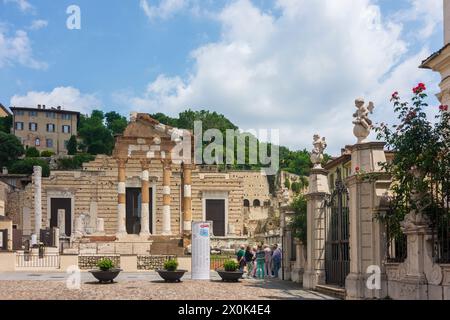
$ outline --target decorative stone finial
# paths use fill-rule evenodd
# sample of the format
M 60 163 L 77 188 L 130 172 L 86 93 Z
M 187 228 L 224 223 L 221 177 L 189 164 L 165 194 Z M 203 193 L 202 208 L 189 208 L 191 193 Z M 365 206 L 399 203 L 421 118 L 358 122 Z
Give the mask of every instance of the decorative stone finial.
M 372 122 L 368 116 L 373 113 L 374 107 L 375 109 L 373 102 L 369 102 L 366 108 L 364 99 L 359 98 L 355 100 L 355 104 L 357 111 L 352 116 L 356 119 L 353 121 L 354 127 L 354 134 L 357 138 L 359 143 L 364 143 L 369 135 L 373 127 Z
M 315 134 L 313 138 L 313 145 L 314 147 L 311 153 L 311 154 L 310 158 L 314 166 L 314 168 L 318 169 L 323 168 L 321 164 L 324 158 L 323 154 L 325 149 L 326 149 L 327 145 L 325 137 L 321 138 L 319 134 Z
M 137 118 L 138 112 L 131 112 L 130 115 L 130 121 L 132 122 L 136 122 Z

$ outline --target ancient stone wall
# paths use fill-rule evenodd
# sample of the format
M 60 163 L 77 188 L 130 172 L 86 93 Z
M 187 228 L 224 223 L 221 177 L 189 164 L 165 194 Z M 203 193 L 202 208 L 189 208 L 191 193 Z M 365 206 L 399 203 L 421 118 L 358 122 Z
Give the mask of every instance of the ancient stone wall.
M 206 193 L 214 193 L 214 192 L 226 194 L 228 198 L 228 233 L 240 236 L 243 235 L 244 230 L 243 207 L 243 181 L 226 173 L 206 173 L 195 170 L 192 175 L 193 184 L 192 187 L 192 209 L 193 219 L 198 221 L 203 219 L 203 198 Z

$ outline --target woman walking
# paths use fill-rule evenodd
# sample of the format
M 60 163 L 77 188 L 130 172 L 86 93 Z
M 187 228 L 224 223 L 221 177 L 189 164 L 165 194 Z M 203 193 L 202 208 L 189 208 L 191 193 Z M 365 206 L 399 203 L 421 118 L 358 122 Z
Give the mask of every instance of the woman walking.
M 262 245 L 258 245 L 256 255 L 256 261 L 257 267 L 256 274 L 259 279 L 263 279 L 264 277 L 264 271 L 265 253 L 263 249 L 262 250 Z
M 247 267 L 247 276 L 251 278 L 252 274 L 254 266 L 253 267 L 254 261 L 253 263 L 254 258 L 254 254 L 252 251 L 252 250 L 251 246 L 247 246 L 245 253 L 245 260 Z
M 265 265 L 264 263 L 265 269 L 265 277 L 272 277 L 272 252 L 271 248 L 267 245 L 264 246 L 265 260 Z

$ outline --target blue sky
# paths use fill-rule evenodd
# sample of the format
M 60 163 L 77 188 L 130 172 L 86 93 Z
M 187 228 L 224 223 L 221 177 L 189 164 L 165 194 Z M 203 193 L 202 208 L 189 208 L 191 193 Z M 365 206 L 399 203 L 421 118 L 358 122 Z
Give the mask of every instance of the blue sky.
M 438 92 L 439 77 L 431 72 L 416 69 L 420 62 L 443 45 L 442 24 L 442 0 L 377 0 L 276 0 L 233 0 L 223 1 L 201 0 L 0 0 L 0 102 L 7 106 L 16 105 L 56 104 L 84 112 L 97 108 L 104 110 L 116 110 L 125 115 L 134 110 L 152 113 L 160 111 L 173 115 L 187 108 L 215 110 L 224 114 L 244 129 L 276 128 L 281 130 L 282 143 L 294 148 L 308 148 L 313 134 L 318 132 L 328 137 L 331 151 L 337 152 L 343 144 L 352 143 L 351 122 L 355 98 L 361 96 L 374 101 L 376 106 L 375 119 L 389 122 L 393 116 L 387 99 L 394 90 L 407 93 L 419 81 L 427 82 L 432 93 Z M 81 8 L 81 30 L 66 29 L 67 7 L 74 4 Z M 429 103 L 438 104 L 432 97 Z

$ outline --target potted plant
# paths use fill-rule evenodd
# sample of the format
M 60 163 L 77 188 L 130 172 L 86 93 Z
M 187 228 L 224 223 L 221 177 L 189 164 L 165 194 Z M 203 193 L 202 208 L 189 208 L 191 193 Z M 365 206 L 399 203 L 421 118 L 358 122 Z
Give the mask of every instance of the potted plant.
M 109 282 L 113 283 L 115 278 L 117 277 L 122 270 L 118 268 L 115 268 L 115 266 L 112 260 L 108 258 L 104 258 L 100 260 L 99 260 L 97 264 L 98 269 L 88 271 L 101 283 L 105 283 Z
M 222 281 L 234 282 L 238 282 L 241 277 L 242 277 L 243 273 L 242 271 L 238 270 L 239 269 L 239 265 L 236 261 L 232 260 L 228 260 L 224 262 L 223 266 L 223 270 L 221 269 L 217 269 L 216 271 L 222 279 Z
M 181 279 L 183 276 L 187 271 L 188 270 L 178 270 L 178 262 L 174 259 L 168 259 L 164 264 L 164 269 L 162 269 L 156 270 L 161 277 L 162 278 L 167 282 L 181 282 Z

